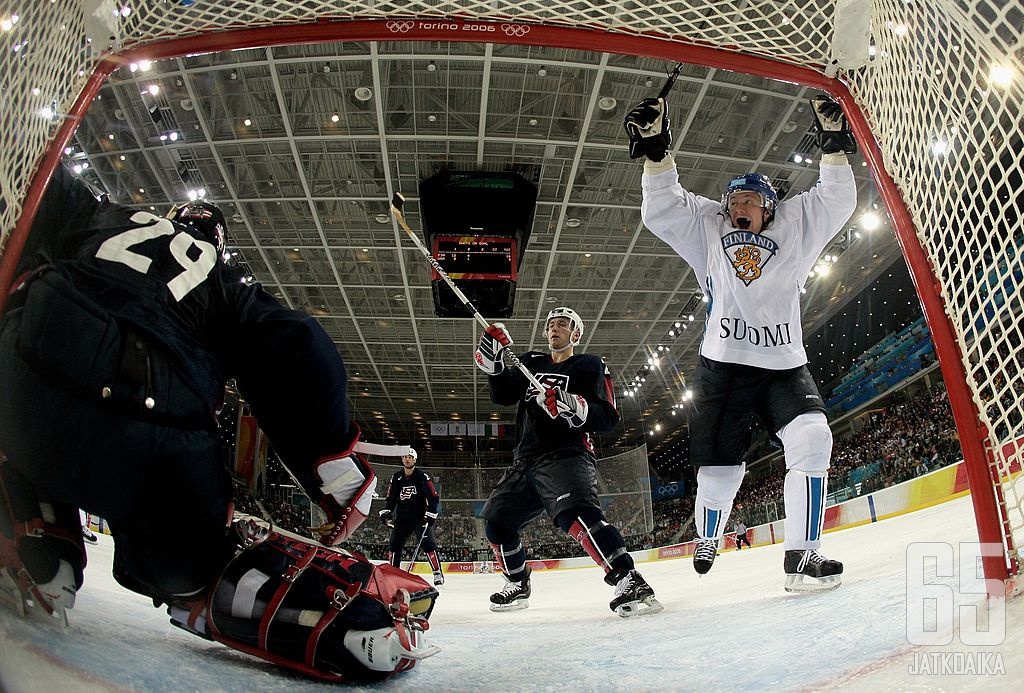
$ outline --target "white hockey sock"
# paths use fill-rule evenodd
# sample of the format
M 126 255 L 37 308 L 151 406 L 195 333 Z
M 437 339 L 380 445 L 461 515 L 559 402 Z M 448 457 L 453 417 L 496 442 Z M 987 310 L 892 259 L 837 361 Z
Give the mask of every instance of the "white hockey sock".
M 695 523 L 698 536 L 703 539 L 720 539 L 724 533 L 731 511 L 733 501 L 742 481 L 745 470 L 745 465 L 737 466 L 702 466 L 697 471 L 697 491 L 695 507 Z
M 785 550 L 806 549 L 816 549 L 820 547 L 825 513 L 825 502 L 827 495 L 827 474 L 813 475 L 791 468 L 786 475 L 784 483 L 784 496 L 786 517 L 784 523 L 784 546 Z

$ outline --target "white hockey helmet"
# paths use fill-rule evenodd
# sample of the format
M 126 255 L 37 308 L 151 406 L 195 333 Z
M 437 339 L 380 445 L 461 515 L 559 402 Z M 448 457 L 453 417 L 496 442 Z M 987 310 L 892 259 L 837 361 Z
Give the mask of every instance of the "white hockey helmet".
M 584 323 L 578 314 L 570 308 L 562 306 L 552 309 L 548 314 L 545 320 L 544 327 L 546 333 L 551 320 L 555 318 L 567 318 L 570 322 L 571 331 L 570 342 L 575 348 L 580 342 L 584 332 Z
M 418 460 L 418 454 L 415 448 L 410 446 L 407 451 L 403 456 L 403 457 L 407 456 L 412 457 L 414 461 Z

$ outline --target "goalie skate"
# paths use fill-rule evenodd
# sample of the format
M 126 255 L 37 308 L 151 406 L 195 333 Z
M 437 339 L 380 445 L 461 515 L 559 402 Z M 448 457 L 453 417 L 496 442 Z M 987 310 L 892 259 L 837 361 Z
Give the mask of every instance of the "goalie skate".
M 787 550 L 785 554 L 784 565 L 786 576 L 784 588 L 788 592 L 795 593 L 828 591 L 836 589 L 841 585 L 843 566 L 841 562 L 825 558 L 816 550 Z
M 56 575 L 46 584 L 36 584 L 26 572 L 21 573 L 21 580 L 11 567 L 0 568 L 0 601 L 12 609 L 21 617 L 33 616 L 37 615 L 58 621 L 65 628 L 70 623 L 66 612 L 74 606 L 77 588 L 73 571 L 69 563 L 61 560 Z
M 637 616 L 652 615 L 663 611 L 663 606 L 655 597 L 654 592 L 638 571 L 632 569 L 616 584 L 615 595 L 609 607 L 621 617 L 626 618 Z

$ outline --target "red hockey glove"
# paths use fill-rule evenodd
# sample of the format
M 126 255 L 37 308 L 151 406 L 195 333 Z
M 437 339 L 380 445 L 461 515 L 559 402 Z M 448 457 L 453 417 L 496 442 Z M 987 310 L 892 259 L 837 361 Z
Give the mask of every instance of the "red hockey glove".
M 478 347 L 474 353 L 474 359 L 477 366 L 488 375 L 496 375 L 502 372 L 504 368 L 502 357 L 503 351 L 513 344 L 512 338 L 502 323 L 495 323 L 488 326 L 481 335 Z
M 553 419 L 560 416 L 566 419 L 570 427 L 576 428 L 581 426 L 585 423 L 589 410 L 589 406 L 586 400 L 580 395 L 569 393 L 558 387 L 546 389 L 537 395 L 536 402 Z

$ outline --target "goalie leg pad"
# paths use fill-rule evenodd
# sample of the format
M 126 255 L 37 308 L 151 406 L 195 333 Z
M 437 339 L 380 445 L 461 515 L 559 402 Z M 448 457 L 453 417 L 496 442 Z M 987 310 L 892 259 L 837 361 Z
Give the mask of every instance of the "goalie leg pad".
M 437 652 L 420 641 L 438 592 L 423 579 L 385 564 L 377 567 L 361 556 L 314 544 L 303 538 L 272 529 L 254 521 L 244 520 L 236 523 L 241 546 L 209 591 L 206 601 L 208 637 L 228 646 L 315 678 L 341 683 L 378 681 L 400 671 L 411 669 L 419 659 Z M 367 659 L 366 645 L 372 646 L 374 636 L 378 643 L 387 642 L 388 667 L 383 667 L 381 658 Z M 346 634 L 371 632 L 376 635 L 348 639 L 350 645 L 358 641 L 360 648 L 346 647 Z M 390 641 L 391 630 L 399 640 Z

